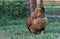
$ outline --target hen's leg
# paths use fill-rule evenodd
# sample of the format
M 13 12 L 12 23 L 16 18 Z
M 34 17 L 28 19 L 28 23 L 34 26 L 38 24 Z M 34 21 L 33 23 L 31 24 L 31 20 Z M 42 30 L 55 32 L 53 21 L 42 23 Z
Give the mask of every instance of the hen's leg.
M 42 33 L 45 33 L 45 28 L 43 28 L 42 31 Z
M 43 33 L 41 34 L 45 33 L 44 29 L 41 33 Z
M 45 33 L 45 28 L 42 29 L 41 28 L 39 32 L 41 33 Z

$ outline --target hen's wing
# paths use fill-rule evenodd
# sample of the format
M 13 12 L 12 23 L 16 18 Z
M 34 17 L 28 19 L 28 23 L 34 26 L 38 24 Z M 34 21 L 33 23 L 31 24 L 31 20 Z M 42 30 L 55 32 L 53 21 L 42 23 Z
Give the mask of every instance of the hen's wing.
M 26 22 L 26 24 L 30 32 L 31 32 L 30 28 L 32 24 L 33 18 L 29 17 Z
M 32 24 L 33 18 L 29 17 L 26 22 L 26 24 L 29 28 Z

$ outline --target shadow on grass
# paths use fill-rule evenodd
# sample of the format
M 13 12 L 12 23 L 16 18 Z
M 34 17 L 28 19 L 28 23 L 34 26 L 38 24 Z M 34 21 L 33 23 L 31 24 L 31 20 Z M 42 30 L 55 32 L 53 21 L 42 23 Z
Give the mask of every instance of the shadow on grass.
M 45 33 L 60 33 L 60 31 L 58 30 L 46 30 Z

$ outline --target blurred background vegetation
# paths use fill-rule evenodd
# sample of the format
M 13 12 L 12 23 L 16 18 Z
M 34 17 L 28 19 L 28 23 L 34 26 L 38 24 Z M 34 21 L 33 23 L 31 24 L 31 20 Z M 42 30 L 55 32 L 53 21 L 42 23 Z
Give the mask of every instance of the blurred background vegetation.
M 4 25 L 8 23 L 9 20 L 9 24 L 11 24 L 10 21 L 13 23 L 15 23 L 15 22 L 18 24 L 20 24 L 16 22 L 16 19 L 17 20 L 24 19 L 22 18 L 28 17 L 29 11 L 29 6 L 28 8 L 29 5 L 27 1 L 28 0 L 0 0 L 0 25 Z M 14 21 L 14 20 L 15 20 L 15 21 Z
M 29 9 L 27 0 L 11 0 L 13 1 L 9 0 L 11 1 L 7 0 L 3 0 L 3 1 L 0 0 L 0 14 L 0 18 L 2 18 L 2 16 L 8 18 L 10 20 L 11 19 L 15 20 L 20 19 L 24 17 L 27 17 L 27 14 L 29 11 L 28 7 Z

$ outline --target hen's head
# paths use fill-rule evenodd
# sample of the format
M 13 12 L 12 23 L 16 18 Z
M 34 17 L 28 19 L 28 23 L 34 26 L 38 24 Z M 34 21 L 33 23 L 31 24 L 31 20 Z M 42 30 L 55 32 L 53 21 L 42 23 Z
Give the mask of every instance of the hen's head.
M 31 13 L 31 17 L 34 18 L 35 16 L 35 14 L 33 13 Z
M 35 9 L 35 13 L 36 17 L 41 17 L 41 18 L 45 17 L 45 12 L 44 7 L 42 8 L 37 8 Z

